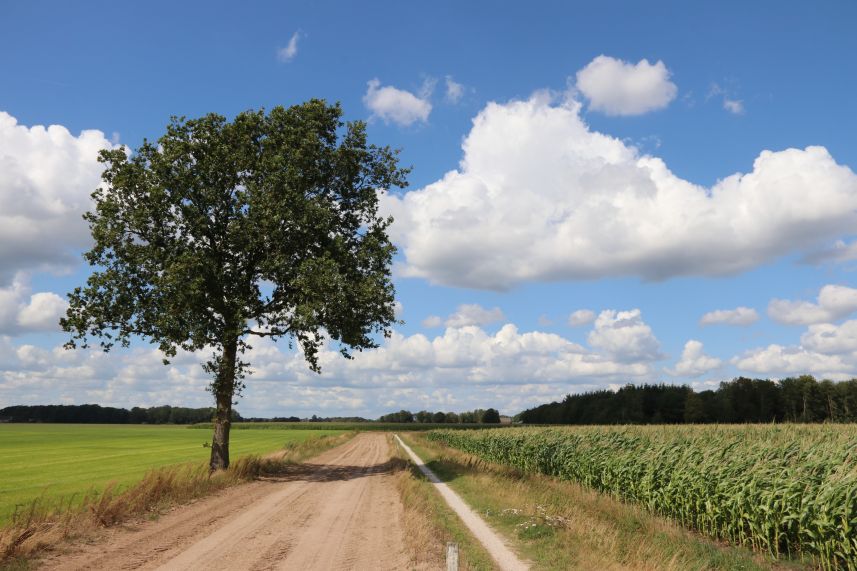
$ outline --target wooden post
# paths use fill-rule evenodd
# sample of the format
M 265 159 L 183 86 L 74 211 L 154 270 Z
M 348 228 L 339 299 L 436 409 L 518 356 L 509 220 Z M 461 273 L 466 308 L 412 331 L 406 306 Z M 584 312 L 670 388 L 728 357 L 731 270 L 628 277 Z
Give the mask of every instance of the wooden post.
M 451 542 L 447 542 L 447 571 L 458 571 L 459 567 L 459 547 L 457 543 Z

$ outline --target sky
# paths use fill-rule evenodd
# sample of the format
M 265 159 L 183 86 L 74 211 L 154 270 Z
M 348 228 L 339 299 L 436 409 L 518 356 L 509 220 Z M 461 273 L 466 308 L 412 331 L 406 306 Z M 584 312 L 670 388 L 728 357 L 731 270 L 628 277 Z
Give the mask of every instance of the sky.
M 408 188 L 382 193 L 381 210 L 397 220 L 389 231 L 398 249 L 394 267 L 400 323 L 381 345 L 346 362 L 332 346 L 321 354 L 322 375 L 310 372 L 301 354 L 282 342 L 253 342 L 251 375 L 237 409 L 246 416 L 377 416 L 400 408 L 457 411 L 493 407 L 508 415 L 573 393 L 645 382 L 687 384 L 701 391 L 738 376 L 776 379 L 803 373 L 840 381 L 857 376 L 857 98 L 857 4 L 851 1 L 797 2 L 432 2 L 75 3 L 0 1 L 0 404 L 211 405 L 201 354 L 181 354 L 167 367 L 154 347 L 141 338 L 125 351 L 66 350 L 58 322 L 68 293 L 91 273 L 81 256 L 92 243 L 81 215 L 91 207 L 89 195 L 100 183 L 99 149 L 157 140 L 171 116 L 234 115 L 244 110 L 294 105 L 313 97 L 341 102 L 347 120 L 367 120 L 370 142 L 401 148 L 401 164 L 412 167 Z

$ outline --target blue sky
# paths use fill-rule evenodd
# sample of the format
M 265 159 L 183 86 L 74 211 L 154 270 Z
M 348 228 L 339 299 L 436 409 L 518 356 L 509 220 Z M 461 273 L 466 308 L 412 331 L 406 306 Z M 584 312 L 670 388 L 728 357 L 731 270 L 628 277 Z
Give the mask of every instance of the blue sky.
M 26 2 L 0 6 L 0 218 L 0 403 L 96 402 L 123 406 L 209 403 L 197 357 L 188 354 L 166 369 L 147 343 L 110 355 L 65 352 L 55 324 L 65 293 L 87 277 L 79 255 L 88 242 L 80 214 L 98 180 L 97 148 L 158 138 L 171 115 L 234 114 L 244 109 L 295 104 L 315 96 L 342 103 L 347 118 L 368 120 L 371 140 L 402 148 L 402 162 L 413 167 L 409 187 L 384 200 L 384 208 L 396 217 L 397 287 L 404 323 L 384 347 L 347 364 L 329 354 L 322 377 L 311 374 L 286 346 L 257 346 L 256 369 L 239 408 L 244 414 L 359 414 L 369 416 L 400 408 L 456 410 L 492 406 L 509 413 L 574 392 L 632 382 L 676 382 L 704 388 L 741 374 L 772 379 L 805 372 L 838 380 L 857 376 L 857 291 L 855 282 L 857 210 L 857 104 L 854 100 L 857 6 L 852 2 L 723 2 L 701 7 L 682 2 L 526 3 L 286 3 L 94 3 Z

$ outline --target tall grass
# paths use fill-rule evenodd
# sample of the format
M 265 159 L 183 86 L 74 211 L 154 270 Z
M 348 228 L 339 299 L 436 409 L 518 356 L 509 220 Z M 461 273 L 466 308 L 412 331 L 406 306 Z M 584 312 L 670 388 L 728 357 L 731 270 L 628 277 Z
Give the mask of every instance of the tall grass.
M 810 557 L 823 569 L 857 569 L 857 427 L 846 425 L 826 426 L 754 425 L 750 426 L 707 426 L 518 428 L 501 431 L 432 431 L 427 438 L 494 462 L 574 481 L 630 502 L 634 502 L 715 537 L 766 551 L 774 556 Z

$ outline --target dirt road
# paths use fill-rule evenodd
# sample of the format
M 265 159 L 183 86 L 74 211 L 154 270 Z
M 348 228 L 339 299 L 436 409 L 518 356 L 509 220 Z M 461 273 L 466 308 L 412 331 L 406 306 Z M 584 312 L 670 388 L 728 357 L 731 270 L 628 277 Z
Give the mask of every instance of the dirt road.
M 106 540 L 45 561 L 41 569 L 156 569 L 257 570 L 280 569 L 308 570 L 359 569 L 403 569 L 408 565 L 402 532 L 402 506 L 392 481 L 390 452 L 385 435 L 362 433 L 344 445 L 327 452 L 282 477 L 239 486 L 175 511 L 155 521 L 115 530 Z

